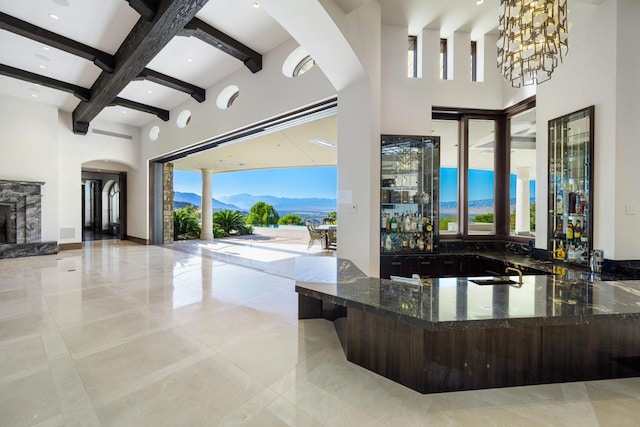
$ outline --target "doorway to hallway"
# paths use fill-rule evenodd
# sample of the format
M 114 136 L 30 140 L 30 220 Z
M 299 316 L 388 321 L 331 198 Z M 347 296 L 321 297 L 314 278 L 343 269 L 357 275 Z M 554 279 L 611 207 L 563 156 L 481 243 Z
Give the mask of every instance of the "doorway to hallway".
M 82 226 L 83 232 L 82 237 L 83 241 L 114 239 L 123 239 L 126 234 L 124 219 L 126 215 L 126 200 L 125 196 L 126 182 L 126 173 L 106 173 L 82 170 Z

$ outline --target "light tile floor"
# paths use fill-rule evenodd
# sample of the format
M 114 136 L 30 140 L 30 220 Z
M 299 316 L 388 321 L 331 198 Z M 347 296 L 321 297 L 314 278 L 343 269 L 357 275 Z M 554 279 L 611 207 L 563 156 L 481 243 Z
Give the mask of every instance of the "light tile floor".
M 89 242 L 84 249 L 47 256 L 0 261 L 0 426 L 213 426 L 222 425 L 279 426 L 640 426 L 640 378 L 423 395 L 419 394 L 346 361 L 331 323 L 323 320 L 297 320 L 297 301 L 292 278 L 283 272 L 283 260 L 263 261 L 280 263 L 276 273 L 218 260 L 212 255 L 116 241 Z

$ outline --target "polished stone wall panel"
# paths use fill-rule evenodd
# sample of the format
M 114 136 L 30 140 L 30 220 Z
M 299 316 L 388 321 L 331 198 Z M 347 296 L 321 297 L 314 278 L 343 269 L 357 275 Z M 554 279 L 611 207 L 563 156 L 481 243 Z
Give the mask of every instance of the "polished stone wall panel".
M 10 223 L 13 229 L 7 239 L 7 243 L 37 243 L 41 241 L 41 186 L 45 184 L 41 182 L 17 181 L 0 180 L 0 204 L 10 207 L 11 211 Z

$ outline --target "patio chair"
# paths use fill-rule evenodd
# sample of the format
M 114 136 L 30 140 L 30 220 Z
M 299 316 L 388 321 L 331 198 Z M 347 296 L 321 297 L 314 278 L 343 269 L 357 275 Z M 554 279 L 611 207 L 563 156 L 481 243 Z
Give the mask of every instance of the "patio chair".
M 322 249 L 326 249 L 325 245 L 326 243 L 326 236 L 325 231 L 316 229 L 311 226 L 311 224 L 307 223 L 307 227 L 309 234 L 310 238 L 307 250 L 309 250 L 312 246 L 316 242 L 320 244 Z
M 330 227 L 327 231 L 327 249 L 336 250 L 337 250 L 337 229 L 334 227 Z

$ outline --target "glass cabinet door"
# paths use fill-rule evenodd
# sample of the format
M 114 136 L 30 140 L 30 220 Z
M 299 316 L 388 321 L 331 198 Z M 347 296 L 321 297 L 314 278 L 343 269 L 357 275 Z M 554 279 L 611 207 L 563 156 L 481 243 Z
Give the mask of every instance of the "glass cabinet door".
M 404 253 L 432 253 L 437 251 L 439 222 L 439 137 L 382 135 L 381 142 L 381 254 Z
M 589 254 L 592 249 L 593 197 L 592 179 L 593 175 L 593 142 L 594 106 L 549 121 L 549 249 L 555 259 L 586 265 L 589 261 Z

